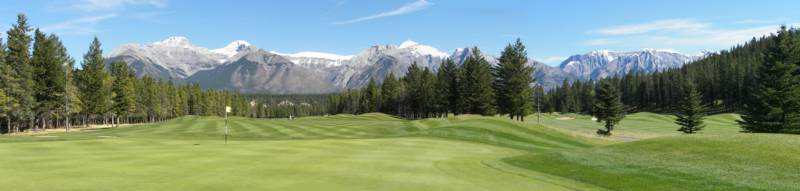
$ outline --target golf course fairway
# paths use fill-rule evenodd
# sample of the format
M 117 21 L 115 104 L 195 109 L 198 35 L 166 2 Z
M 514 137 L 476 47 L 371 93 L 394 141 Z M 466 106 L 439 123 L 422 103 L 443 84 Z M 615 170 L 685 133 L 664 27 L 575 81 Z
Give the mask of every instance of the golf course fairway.
M 224 118 L 189 116 L 157 123 L 49 134 L 0 136 L 0 190 L 792 190 L 800 188 L 796 180 L 800 180 L 800 140 L 792 135 L 749 134 L 739 133 L 736 126 L 726 126 L 737 117 L 728 115 L 710 116 L 711 124 L 707 133 L 696 135 L 677 135 L 667 122 L 637 115 L 668 117 L 648 113 L 636 114 L 619 129 L 624 139 L 603 138 L 585 134 L 586 129 L 597 128 L 599 124 L 586 122 L 585 116 L 545 116 L 542 126 L 530 121 L 516 122 L 500 117 L 461 116 L 444 119 L 403 120 L 380 113 L 299 118 L 294 120 L 230 118 L 230 138 L 226 145 L 223 139 Z

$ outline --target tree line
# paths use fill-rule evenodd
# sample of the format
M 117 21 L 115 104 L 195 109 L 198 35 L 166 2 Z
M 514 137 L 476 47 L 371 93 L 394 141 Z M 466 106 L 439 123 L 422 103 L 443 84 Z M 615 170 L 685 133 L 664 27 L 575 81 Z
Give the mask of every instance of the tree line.
M 366 87 L 331 95 L 328 100 L 329 113 L 335 114 L 342 113 L 358 114 L 372 112 L 381 112 L 408 118 L 446 117 L 450 114 L 506 115 L 512 119 L 521 120 L 533 111 L 533 89 L 534 80 L 531 75 L 535 69 L 527 65 L 528 59 L 526 49 L 521 40 L 517 39 L 514 43 L 509 44 L 502 52 L 497 65 L 493 66 L 484 58 L 477 47 L 472 48 L 471 54 L 459 65 L 448 59 L 444 60 L 436 71 L 421 67 L 415 63 L 410 66 L 404 77 L 398 78 L 392 73 L 387 74 L 380 85 L 372 78 Z
M 327 101 L 329 94 L 309 95 L 277 95 L 255 94 L 247 94 L 249 95 L 244 95 L 246 100 L 250 100 L 249 111 L 250 111 L 248 116 L 252 118 L 287 118 L 292 117 L 315 116 L 324 115 L 328 114 Z
M 0 133 L 15 133 L 79 125 L 154 122 L 185 115 L 225 115 L 225 106 L 233 106 L 232 115 L 248 116 L 252 112 L 245 97 L 237 92 L 213 90 L 202 90 L 198 84 L 177 85 L 170 80 L 155 79 L 147 76 L 137 79 L 124 60 L 108 62 L 102 57 L 101 42 L 96 38 L 92 41 L 88 52 L 84 54 L 80 69 L 74 68 L 75 63 L 58 37 L 53 34 L 47 34 L 30 26 L 25 15 L 19 13 L 16 23 L 7 31 L 6 44 L 0 37 L 0 120 Z

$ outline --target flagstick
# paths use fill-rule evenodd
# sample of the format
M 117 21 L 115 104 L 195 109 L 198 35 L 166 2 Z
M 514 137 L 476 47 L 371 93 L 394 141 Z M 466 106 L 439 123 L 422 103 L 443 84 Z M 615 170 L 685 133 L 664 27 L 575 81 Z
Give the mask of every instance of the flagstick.
M 228 121 L 227 114 L 227 110 L 226 108 L 225 117 L 225 143 L 227 146 L 228 132 Z
M 224 139 L 225 145 L 227 145 L 228 135 L 228 120 L 227 113 L 231 112 L 231 108 L 230 106 L 226 106 L 225 109 L 225 115 L 224 113 L 225 119 L 225 134 Z

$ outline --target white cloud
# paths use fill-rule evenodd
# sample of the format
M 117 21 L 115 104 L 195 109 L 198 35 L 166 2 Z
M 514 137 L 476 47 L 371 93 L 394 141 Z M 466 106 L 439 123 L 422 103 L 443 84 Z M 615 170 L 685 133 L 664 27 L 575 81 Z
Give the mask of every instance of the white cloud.
M 129 5 L 142 6 L 151 6 L 159 8 L 163 8 L 167 6 L 167 0 L 79 0 L 70 4 L 70 8 L 77 10 L 88 12 L 101 11 L 115 11 L 125 7 Z
M 742 26 L 717 27 L 709 23 L 699 22 L 691 20 L 684 20 L 675 19 L 671 20 L 663 20 L 640 24 L 625 25 L 608 27 L 589 31 L 588 33 L 599 35 L 594 38 L 581 42 L 586 46 L 624 46 L 627 48 L 642 48 L 638 46 L 662 48 L 669 48 L 684 51 L 709 50 L 714 50 L 725 49 L 735 45 L 743 43 L 753 38 L 768 35 L 778 30 L 778 25 L 772 25 L 764 24 L 750 27 Z
M 332 24 L 338 25 L 345 24 L 350 24 L 369 20 L 378 19 L 386 17 L 395 16 L 406 14 L 418 11 L 426 8 L 434 4 L 424 0 L 417 0 L 417 1 L 404 5 L 396 9 L 389 11 L 375 14 L 363 17 L 361 17 L 349 20 L 333 22 Z
M 735 21 L 734 24 L 746 24 L 744 25 L 751 24 L 781 24 L 787 19 L 742 19 L 744 20 Z
M 625 35 L 640 34 L 654 32 L 692 32 L 701 31 L 710 27 L 710 23 L 705 23 L 692 20 L 682 19 L 671 19 L 669 20 L 663 20 L 655 21 L 647 23 L 639 24 L 625 25 L 608 27 L 595 30 L 590 32 L 591 33 L 606 35 Z
M 53 33 L 67 34 L 90 35 L 96 33 L 94 26 L 98 23 L 118 16 L 117 14 L 104 14 L 106 15 L 89 16 L 77 18 L 78 19 L 69 20 L 59 23 L 42 27 L 41 30 L 46 32 Z
M 556 65 L 563 61 L 567 59 L 567 57 L 559 56 L 552 56 L 550 57 L 534 58 L 534 60 L 539 61 L 551 66 Z

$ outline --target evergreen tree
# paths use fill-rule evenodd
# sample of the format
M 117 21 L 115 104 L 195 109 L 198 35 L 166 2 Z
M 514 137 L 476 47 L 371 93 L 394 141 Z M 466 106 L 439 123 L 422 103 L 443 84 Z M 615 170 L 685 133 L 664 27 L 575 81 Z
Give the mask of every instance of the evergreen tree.
M 413 118 L 421 118 L 422 116 L 425 98 L 423 87 L 424 82 L 423 71 L 417 64 L 415 61 L 408 69 L 406 76 L 402 78 L 402 80 L 407 88 L 406 96 L 403 102 L 404 102 L 403 106 L 408 108 L 406 116 Z
M 90 46 L 89 51 L 85 54 L 81 69 L 78 74 L 79 81 L 77 83 L 80 90 L 80 95 L 83 105 L 83 112 L 90 117 L 97 115 L 105 115 L 109 111 L 112 101 L 111 82 L 110 77 L 105 68 L 104 59 L 103 61 L 101 45 L 98 39 L 95 37 Z
M 423 118 L 432 117 L 438 113 L 436 104 L 439 99 L 439 97 L 436 93 L 435 85 L 437 81 L 436 76 L 429 68 L 425 68 L 422 73 L 421 80 L 419 86 L 420 90 L 419 94 L 421 99 L 421 114 Z
M 73 70 L 75 62 L 74 60 L 70 58 L 65 69 L 66 71 L 66 80 L 65 93 L 67 94 L 65 98 L 66 99 L 64 107 L 67 108 L 59 108 L 59 111 L 63 111 L 62 115 L 67 118 L 71 118 L 75 115 L 82 112 L 82 108 L 83 104 L 79 96 L 80 93 L 78 88 L 75 83 L 76 79 L 75 74 L 74 76 L 75 71 Z M 63 49 L 64 54 L 66 55 L 66 49 Z M 69 129 L 71 124 L 68 124 L 67 129 Z
M 393 73 L 389 73 L 384 80 L 381 86 L 381 98 L 382 102 L 381 107 L 381 111 L 385 113 L 399 114 L 399 105 L 402 94 L 402 89 L 400 82 L 396 78 Z
M 155 122 L 157 114 L 161 110 L 160 105 L 160 100 L 158 94 L 159 90 L 158 89 L 156 80 L 148 76 L 144 76 L 141 81 L 140 86 L 136 89 L 140 89 L 140 93 L 138 96 L 140 99 L 141 107 L 146 117 L 146 120 L 150 122 Z M 205 107 L 202 107 L 198 114 L 202 114 L 205 115 Z M 204 99 L 200 99 L 197 101 L 203 102 Z M 202 94 L 202 92 L 198 92 L 198 94 Z
M 468 56 L 461 67 L 459 76 L 461 101 L 462 112 L 466 113 L 486 115 L 493 115 L 496 113 L 495 106 L 495 96 L 493 88 L 492 90 L 493 79 L 491 72 L 491 66 L 484 58 L 477 47 L 474 47 L 471 52 L 471 55 Z
M 458 86 L 458 66 L 450 59 L 445 59 L 442 63 L 437 73 L 437 81 L 436 88 L 439 99 L 437 106 L 440 112 L 447 116 L 448 113 L 458 113 L 459 109 L 459 100 L 460 98 Z
M 7 45 L 8 51 L 6 54 L 6 63 L 10 65 L 14 70 L 12 79 L 14 80 L 12 88 L 7 93 L 14 97 L 16 107 L 12 108 L 12 114 L 21 122 L 28 122 L 27 128 L 32 128 L 35 115 L 36 101 L 34 95 L 34 91 L 35 84 L 33 80 L 33 70 L 30 64 L 30 58 L 31 38 L 28 34 L 32 29 L 27 23 L 27 17 L 20 13 L 17 17 L 17 23 L 12 26 L 7 32 L 8 36 L 8 41 Z M 20 131 L 18 129 L 14 131 Z
M 46 125 L 49 120 L 55 113 L 57 109 L 64 105 L 65 74 L 64 69 L 64 64 L 70 60 L 66 53 L 58 50 L 64 47 L 55 35 L 48 37 L 37 29 L 34 33 L 34 38 L 33 55 L 31 60 L 31 64 L 33 68 L 33 77 L 35 85 L 34 90 L 34 96 L 38 104 L 36 109 L 41 121 L 41 125 Z
M 367 86 L 365 87 L 363 95 L 364 95 L 362 99 L 363 107 L 365 107 L 362 113 L 373 112 L 377 112 L 379 108 L 380 104 L 380 94 L 379 89 L 374 79 L 370 79 L 370 80 Z
M 783 26 L 775 38 L 773 38 L 774 42 L 769 48 L 763 64 L 759 67 L 755 77 L 755 83 L 750 92 L 749 102 L 745 105 L 742 117 L 742 120 L 738 121 L 744 130 L 751 132 L 784 132 L 791 131 L 800 132 L 800 88 L 800 78 L 798 78 L 798 64 L 800 64 L 800 47 L 790 31 Z
M 614 84 L 609 80 L 603 80 L 596 92 L 593 116 L 597 118 L 597 122 L 604 123 L 605 130 L 600 129 L 596 132 L 599 134 L 609 136 L 613 130 L 615 125 L 619 123 L 625 116 L 625 114 L 621 100 L 620 93 Z
M 676 122 L 681 128 L 677 130 L 687 134 L 691 134 L 701 130 L 704 128 L 703 119 L 705 115 L 704 107 L 701 104 L 701 96 L 697 90 L 694 83 L 690 80 L 686 80 L 684 87 L 683 97 L 685 98 L 680 103 L 679 111 L 676 115 Z
M 2 38 L 0 38 L 0 90 L 2 90 L 6 98 L 5 102 L 0 106 L 0 116 L 3 119 L 2 124 L 5 125 L 5 133 L 12 133 L 11 122 L 12 112 L 19 106 L 13 96 L 13 91 L 18 89 L 15 78 L 16 74 L 10 63 L 5 62 L 6 58 L 6 47 L 4 43 Z
M 494 89 L 496 94 L 498 110 L 500 114 L 508 114 L 510 118 L 524 121 L 524 117 L 530 113 L 533 105 L 531 84 L 535 82 L 532 76 L 534 69 L 527 65 L 528 61 L 526 49 L 519 38 L 515 43 L 507 45 L 501 54 L 498 65 L 492 69 L 495 78 Z
M 113 99 L 114 103 L 113 108 L 113 112 L 114 112 L 118 123 L 120 118 L 127 118 L 130 114 L 136 110 L 135 97 L 135 89 L 134 84 L 132 81 L 130 73 L 126 62 L 122 59 L 117 62 L 111 62 L 111 75 L 113 78 L 112 91 L 114 95 Z

